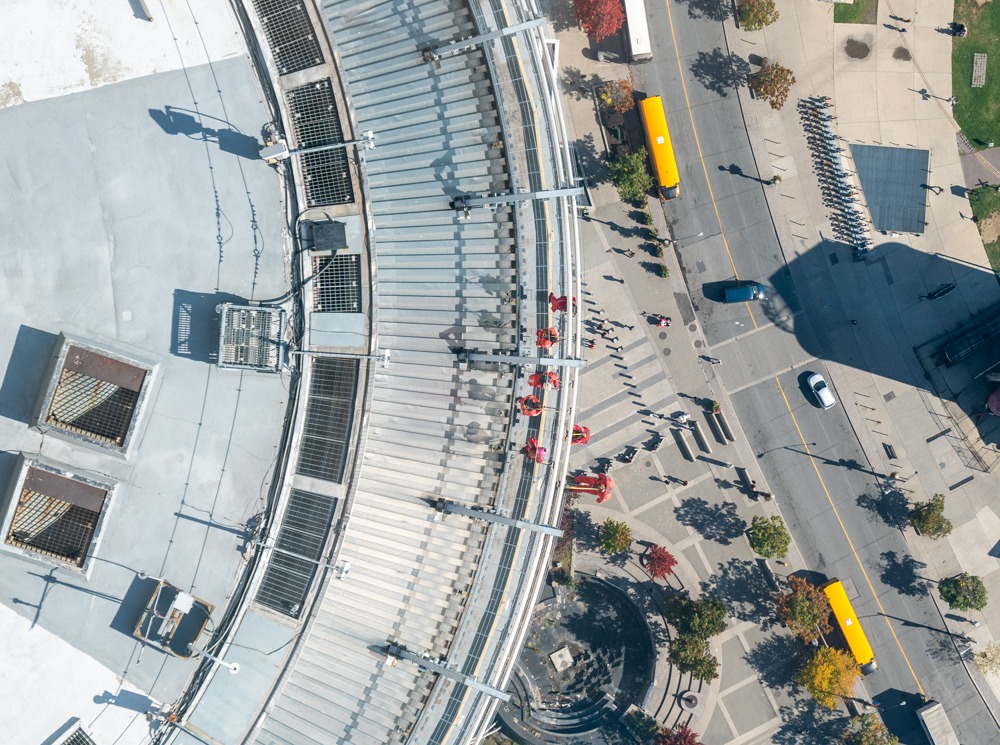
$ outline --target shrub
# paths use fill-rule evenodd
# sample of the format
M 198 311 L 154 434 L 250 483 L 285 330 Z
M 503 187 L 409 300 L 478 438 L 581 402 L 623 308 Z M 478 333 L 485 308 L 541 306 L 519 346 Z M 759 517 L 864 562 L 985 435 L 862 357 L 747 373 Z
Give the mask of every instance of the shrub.
M 775 515 L 769 518 L 754 515 L 749 533 L 749 540 L 751 548 L 758 554 L 765 558 L 782 558 L 786 556 L 790 545 L 791 538 L 780 516 Z
M 616 33 L 621 29 L 625 19 L 622 0 L 573 0 L 573 6 L 576 18 L 589 38 L 595 42 L 612 35 Z
M 780 110 L 786 101 L 791 88 L 797 82 L 791 71 L 778 63 L 769 62 L 765 60 L 763 65 L 759 71 L 751 76 L 751 86 L 757 94 L 767 100 L 773 109 Z
M 941 598 L 953 609 L 964 611 L 975 610 L 982 610 L 987 604 L 987 592 L 984 584 L 979 577 L 965 573 L 941 580 L 938 587 Z
M 910 523 L 921 535 L 934 539 L 945 537 L 951 533 L 953 525 L 944 515 L 945 497 L 941 494 L 934 494 L 929 501 L 915 504 L 909 511 L 909 517 Z
M 611 112 L 604 117 L 605 126 L 610 129 L 615 129 L 624 125 L 624 117 L 622 114 L 615 112 Z
M 900 740 L 889 732 L 877 714 L 868 713 L 853 717 L 842 734 L 841 739 L 848 745 L 898 745 Z
M 606 83 L 599 90 L 599 99 L 603 107 L 620 115 L 635 107 L 634 90 L 631 80 L 621 79 Z
M 773 0 L 742 0 L 739 6 L 739 18 L 741 27 L 748 31 L 756 31 L 774 23 L 780 17 Z
M 678 563 L 676 558 L 664 548 L 658 545 L 652 545 L 649 550 L 645 560 L 645 565 L 648 573 L 654 580 L 663 578 L 673 573 L 673 569 Z
M 718 677 L 718 660 L 712 655 L 707 639 L 682 634 L 670 642 L 668 658 L 673 665 L 682 673 L 690 673 L 706 682 L 710 682 Z
M 668 610 L 668 621 L 678 630 L 679 634 L 704 639 L 718 634 L 725 630 L 727 610 L 725 604 L 717 598 L 705 596 L 695 601 L 685 594 L 674 599 L 671 603 Z
M 663 278 L 670 278 L 670 272 L 669 268 L 665 265 L 661 264 L 660 267 L 660 276 Z
M 630 549 L 632 541 L 632 536 L 630 527 L 625 523 L 608 518 L 602 525 L 599 542 L 599 547 L 602 554 L 617 553 L 623 553 Z
M 616 157 L 609 165 L 609 173 L 610 181 L 614 185 L 623 201 L 637 203 L 644 200 L 646 195 L 653 185 L 653 180 L 647 170 L 647 151 L 643 147 L 633 152 Z
M 836 708 L 838 696 L 845 697 L 851 695 L 854 687 L 861 674 L 860 669 L 851 656 L 843 651 L 828 647 L 819 647 L 798 674 L 798 681 L 813 697 L 821 705 L 831 710 Z
M 810 643 L 818 639 L 819 635 L 829 633 L 832 628 L 829 622 L 831 610 L 827 596 L 815 586 L 801 578 L 793 575 L 788 578 L 790 591 L 786 593 L 777 593 L 772 596 L 775 605 L 778 618 L 806 643 Z

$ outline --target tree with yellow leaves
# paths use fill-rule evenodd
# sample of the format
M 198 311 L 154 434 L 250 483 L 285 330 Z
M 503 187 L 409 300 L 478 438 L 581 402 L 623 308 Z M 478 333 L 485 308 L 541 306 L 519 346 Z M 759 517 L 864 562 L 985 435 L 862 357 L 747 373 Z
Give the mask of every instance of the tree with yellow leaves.
M 838 696 L 849 697 L 853 693 L 854 687 L 861 675 L 860 669 L 852 657 L 845 652 L 829 647 L 820 647 L 807 662 L 798 675 L 798 681 L 813 697 L 821 705 L 832 710 L 836 708 Z

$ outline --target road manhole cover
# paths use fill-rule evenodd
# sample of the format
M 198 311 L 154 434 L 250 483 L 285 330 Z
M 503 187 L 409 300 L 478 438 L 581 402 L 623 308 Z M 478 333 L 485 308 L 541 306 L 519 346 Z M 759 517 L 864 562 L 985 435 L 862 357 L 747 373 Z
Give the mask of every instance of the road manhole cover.
M 694 346 L 697 350 L 703 346 L 703 342 L 700 340 L 695 340 L 694 342 Z
M 665 340 L 667 337 L 667 333 L 665 332 L 661 332 L 659 333 L 659 337 L 661 340 Z
M 671 352 L 670 348 L 664 348 L 662 354 L 663 352 L 663 356 L 670 356 Z
M 694 332 L 696 331 L 697 325 L 698 324 L 692 323 L 688 326 L 689 331 Z

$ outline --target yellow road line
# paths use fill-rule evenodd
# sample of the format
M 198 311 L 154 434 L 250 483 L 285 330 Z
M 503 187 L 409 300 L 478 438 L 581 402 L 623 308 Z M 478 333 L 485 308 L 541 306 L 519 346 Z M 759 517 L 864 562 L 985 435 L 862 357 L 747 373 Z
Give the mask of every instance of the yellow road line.
M 924 690 L 895 632 L 887 614 L 860 559 L 848 532 L 842 520 L 816 464 L 815 460 L 801 431 L 779 379 L 775 376 L 775 381 L 785 403 L 793 423 L 818 479 L 861 571 L 882 614 L 883 618 L 905 661 L 921 695 L 926 695 Z
M 738 281 L 739 275 L 732 254 L 729 243 L 722 225 L 721 218 L 715 197 L 711 186 L 705 161 L 693 115 L 684 77 L 674 25 L 672 19 L 669 0 L 664 0 L 668 15 L 668 21 L 675 51 L 675 57 L 688 115 L 691 125 L 699 158 L 705 178 L 706 185 L 718 225 L 720 235 L 722 239 L 735 276 Z M 746 306 L 755 330 L 758 326 L 750 302 L 745 302 Z

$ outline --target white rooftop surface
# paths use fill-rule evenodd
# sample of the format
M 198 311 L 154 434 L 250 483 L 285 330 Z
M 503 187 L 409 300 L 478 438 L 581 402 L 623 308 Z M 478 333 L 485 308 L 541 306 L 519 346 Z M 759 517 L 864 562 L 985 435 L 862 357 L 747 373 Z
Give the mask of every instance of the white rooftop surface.
M 215 606 L 217 621 L 242 566 L 242 523 L 263 508 L 286 406 L 286 391 L 280 376 L 218 369 L 208 358 L 215 336 L 214 308 L 220 300 L 278 297 L 287 291 L 279 182 L 272 168 L 254 157 L 258 132 L 269 116 L 227 3 L 149 2 L 153 23 L 134 17 L 135 2 L 7 0 L 0 30 L 0 129 L 4 132 L 0 178 L 0 294 L 6 300 L 0 324 L 0 483 L 5 497 L 17 453 L 44 457 L 119 483 L 105 522 L 103 538 L 90 578 L 43 562 L 0 552 L 1 740 L 19 745 L 42 743 L 76 716 L 104 742 L 128 745 L 149 740 L 149 726 L 143 716 L 146 697 L 169 704 L 180 694 L 197 664 L 141 645 L 129 635 L 149 593 L 138 572 L 159 576 Z M 128 459 L 38 432 L 28 425 L 47 361 L 61 331 L 155 363 L 157 381 Z
M 149 698 L 135 688 L 124 683 L 118 675 L 64 641 L 0 605 L 0 660 L 0 689 L 7 698 L 0 720 L 4 741 L 8 743 L 42 743 L 53 734 L 52 720 L 38 715 L 38 701 L 53 701 L 75 714 L 99 742 L 114 742 L 131 743 L 140 742 L 148 736 L 149 726 L 142 714 L 150 703 Z M 65 715 L 60 724 L 73 717 Z M 80 681 L 87 681 L 87 686 L 81 686 Z

